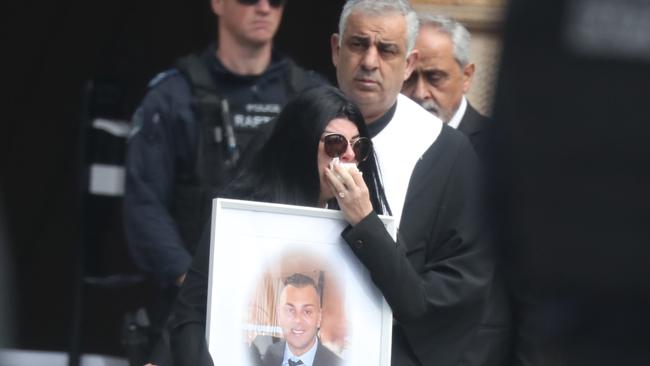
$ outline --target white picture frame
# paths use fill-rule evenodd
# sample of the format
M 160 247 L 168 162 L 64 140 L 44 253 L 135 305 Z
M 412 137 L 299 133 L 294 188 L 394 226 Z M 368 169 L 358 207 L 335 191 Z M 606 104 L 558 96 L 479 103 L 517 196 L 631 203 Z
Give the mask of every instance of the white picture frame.
M 323 308 L 319 341 L 343 359 L 342 365 L 356 365 L 389 366 L 391 355 L 392 324 L 393 320 L 391 309 L 371 280 L 368 272 L 355 256 L 340 235 L 347 225 L 340 211 L 333 210 L 218 198 L 213 201 L 210 260 L 207 307 L 206 336 L 209 351 L 215 364 L 234 365 L 265 365 L 260 360 L 271 342 L 281 337 L 281 329 L 274 321 L 274 300 L 282 286 L 279 282 L 283 277 L 294 272 L 306 273 L 319 283 Z M 392 217 L 379 216 L 394 239 L 396 228 Z

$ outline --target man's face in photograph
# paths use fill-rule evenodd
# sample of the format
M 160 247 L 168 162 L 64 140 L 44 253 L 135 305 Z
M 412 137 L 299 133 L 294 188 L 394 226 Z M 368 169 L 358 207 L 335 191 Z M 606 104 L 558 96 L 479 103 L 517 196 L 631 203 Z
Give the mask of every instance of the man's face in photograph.
M 292 285 L 287 285 L 282 291 L 278 308 L 278 319 L 288 346 L 294 355 L 299 356 L 308 351 L 314 344 L 316 340 L 316 336 L 321 323 L 321 309 L 319 296 L 314 286 L 308 285 L 301 287 L 296 287 Z

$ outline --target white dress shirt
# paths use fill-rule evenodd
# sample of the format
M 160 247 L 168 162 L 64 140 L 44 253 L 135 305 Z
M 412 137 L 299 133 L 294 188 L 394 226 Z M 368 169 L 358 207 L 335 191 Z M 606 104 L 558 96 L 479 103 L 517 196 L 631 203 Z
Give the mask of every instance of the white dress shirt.
M 416 164 L 424 153 L 437 138 L 442 128 L 441 120 L 404 95 L 399 94 L 397 100 L 397 106 L 392 119 L 384 129 L 375 136 L 372 140 L 379 167 L 383 187 L 397 227 L 400 221 L 403 207 L 412 172 Z
M 283 361 L 282 366 L 289 366 L 289 359 L 292 359 L 294 362 L 299 360 L 303 362 L 304 366 L 312 366 L 313 364 L 318 345 L 318 339 L 316 339 L 313 346 L 309 350 L 299 357 L 294 355 L 291 351 L 287 343 L 285 343 L 285 348 Z
M 467 104 L 468 104 L 465 96 L 463 96 L 460 103 L 459 107 L 451 119 L 448 123 L 449 126 L 455 129 L 458 129 L 459 124 L 460 124 L 465 113 L 467 108 Z

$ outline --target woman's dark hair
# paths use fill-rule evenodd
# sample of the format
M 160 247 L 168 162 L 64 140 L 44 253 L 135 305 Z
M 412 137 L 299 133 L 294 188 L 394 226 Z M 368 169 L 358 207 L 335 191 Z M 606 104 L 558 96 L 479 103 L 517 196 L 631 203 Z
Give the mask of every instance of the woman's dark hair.
M 363 116 L 357 106 L 353 103 L 338 89 L 328 86 L 307 89 L 290 101 L 283 109 L 277 119 L 275 127 L 270 137 L 248 166 L 226 190 L 225 197 L 306 206 L 315 206 L 318 202 L 320 191 L 320 183 L 317 162 L 317 153 L 321 136 L 330 121 L 337 118 L 346 118 L 356 125 L 360 136 L 369 137 Z M 367 159 L 358 165 L 369 191 L 374 210 L 378 213 L 390 213 L 379 175 L 374 151 Z

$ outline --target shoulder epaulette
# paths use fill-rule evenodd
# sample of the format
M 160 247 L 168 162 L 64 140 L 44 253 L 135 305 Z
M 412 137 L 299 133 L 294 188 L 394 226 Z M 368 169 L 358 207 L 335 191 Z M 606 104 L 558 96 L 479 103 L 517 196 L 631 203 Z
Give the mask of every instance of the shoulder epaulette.
M 178 74 L 179 72 L 178 70 L 174 68 L 175 69 L 171 69 L 161 72 L 154 77 L 148 84 L 148 88 L 150 88 L 154 87 L 167 78 L 174 75 Z

